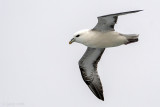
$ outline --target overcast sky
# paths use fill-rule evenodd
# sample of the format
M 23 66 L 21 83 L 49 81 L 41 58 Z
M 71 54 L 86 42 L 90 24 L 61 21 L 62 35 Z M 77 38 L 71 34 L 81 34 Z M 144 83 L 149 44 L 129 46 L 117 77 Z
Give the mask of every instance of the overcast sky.
M 23 0 L 0 0 L 0 107 L 160 107 L 160 56 L 160 30 L 159 26 L 160 20 L 159 6 L 160 2 L 159 0 L 102 0 Z M 71 45 L 67 44 L 75 32 L 82 29 L 90 29 L 94 27 L 97 22 L 96 16 L 99 16 L 114 13 L 134 10 L 143 9 L 144 11 L 137 13 L 119 17 L 118 22 L 115 27 L 116 31 L 128 34 L 133 33 L 140 34 L 139 38 L 139 42 L 133 44 L 120 46 L 118 47 L 106 49 L 99 64 L 98 69 L 103 86 L 105 101 L 98 100 L 83 81 L 79 70 L 78 63 L 79 60 L 87 48 L 80 44 L 75 43 Z

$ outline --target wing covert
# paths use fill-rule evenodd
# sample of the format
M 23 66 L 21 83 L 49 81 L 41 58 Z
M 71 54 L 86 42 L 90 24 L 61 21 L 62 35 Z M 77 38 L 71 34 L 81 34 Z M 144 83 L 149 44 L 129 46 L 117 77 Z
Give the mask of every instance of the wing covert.
M 116 24 L 118 17 L 118 16 L 128 14 L 138 12 L 143 10 L 136 10 L 134 11 L 123 12 L 119 13 L 106 15 L 98 17 L 98 21 L 97 25 L 91 30 L 102 31 L 114 31 L 114 25 Z
M 94 94 L 94 95 L 98 97 L 99 99 L 104 100 L 103 94 L 103 90 L 101 82 L 99 76 L 97 72 L 97 65 L 105 49 L 103 48 L 104 49 L 100 48 L 92 48 L 88 47 L 86 51 L 82 57 L 79 62 L 79 66 L 82 76 L 83 79 L 90 89 Z

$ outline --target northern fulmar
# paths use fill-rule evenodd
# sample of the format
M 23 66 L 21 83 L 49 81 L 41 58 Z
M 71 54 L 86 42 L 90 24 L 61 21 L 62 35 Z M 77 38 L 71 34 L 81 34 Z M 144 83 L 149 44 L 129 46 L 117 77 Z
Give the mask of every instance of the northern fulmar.
M 96 97 L 104 101 L 103 90 L 102 86 L 97 70 L 97 65 L 105 49 L 106 48 L 110 47 L 114 47 L 119 46 L 125 44 L 125 45 L 139 41 L 138 40 L 138 35 L 136 34 L 125 34 L 119 33 L 115 31 L 114 27 L 117 21 L 118 17 L 118 16 L 127 14 L 132 13 L 134 13 L 142 11 L 143 10 L 137 10 L 133 11 L 123 12 L 119 13 L 106 15 L 98 17 L 98 22 L 96 26 L 92 29 L 86 30 L 82 30 L 75 33 L 74 36 L 69 43 L 70 44 L 74 43 L 72 42 L 77 42 L 87 46 L 87 50 L 79 61 L 79 66 L 81 73 L 83 79 L 90 89 L 94 94 Z

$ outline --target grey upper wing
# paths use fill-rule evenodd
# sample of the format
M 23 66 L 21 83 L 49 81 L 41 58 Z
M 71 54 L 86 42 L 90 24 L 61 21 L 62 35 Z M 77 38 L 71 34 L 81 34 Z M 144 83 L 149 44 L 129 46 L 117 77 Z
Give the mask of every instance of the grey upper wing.
M 103 90 L 101 82 L 99 76 L 97 72 L 97 64 L 99 61 L 105 49 L 106 48 L 92 48 L 88 47 L 86 51 L 82 57 L 79 62 L 79 68 L 80 68 L 83 79 L 90 89 L 94 94 L 94 95 L 98 97 L 99 99 L 104 100 L 103 94 Z
M 138 12 L 143 10 L 137 10 L 135 11 L 131 11 L 119 13 L 106 15 L 98 17 L 98 21 L 97 25 L 91 30 L 104 31 L 114 31 L 114 26 L 116 23 L 119 15 L 123 15 L 131 13 L 133 13 Z

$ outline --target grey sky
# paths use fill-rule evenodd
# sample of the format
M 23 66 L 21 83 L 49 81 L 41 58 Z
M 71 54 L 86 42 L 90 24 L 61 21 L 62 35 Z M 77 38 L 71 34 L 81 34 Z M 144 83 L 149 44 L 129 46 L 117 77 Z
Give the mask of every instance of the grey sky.
M 72 107 L 90 107 L 88 106 L 97 107 L 160 107 L 160 93 L 160 61 L 159 57 L 160 53 L 159 49 L 160 43 L 159 25 L 160 21 L 159 5 L 160 1 L 156 0 L 147 1 L 145 0 L 123 0 L 119 1 L 115 0 L 108 1 L 104 0 L 69 0 L 65 1 L 59 0 L 0 0 L 0 107 L 7 107 L 8 105 L 18 107 Z M 139 42 L 130 45 L 107 49 L 103 55 L 98 67 L 99 74 L 103 85 L 105 101 L 103 102 L 97 99 L 90 91 L 87 86 L 83 81 L 78 66 L 78 61 L 81 57 L 86 49 L 86 47 L 80 44 L 75 43 L 71 45 L 67 44 L 73 35 L 73 33 L 79 30 L 89 28 L 93 28 L 97 22 L 96 16 L 98 16 L 125 11 L 136 10 L 139 9 L 143 9 L 143 12 L 127 15 L 119 17 L 118 22 L 115 27 L 118 32 L 125 33 L 135 33 L 140 34 Z

